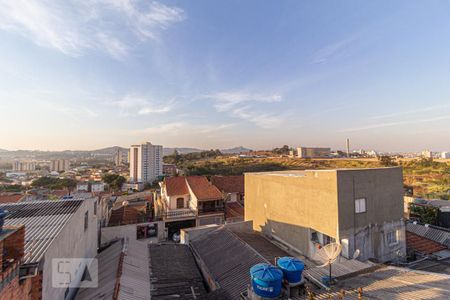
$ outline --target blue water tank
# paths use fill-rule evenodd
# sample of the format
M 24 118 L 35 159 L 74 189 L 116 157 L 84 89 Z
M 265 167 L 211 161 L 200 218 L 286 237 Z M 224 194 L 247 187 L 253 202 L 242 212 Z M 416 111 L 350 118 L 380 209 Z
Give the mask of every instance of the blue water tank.
M 302 277 L 302 273 L 305 267 L 304 263 L 299 259 L 294 257 L 283 257 L 279 259 L 278 258 L 277 263 L 278 267 L 282 270 L 285 279 L 290 283 L 297 283 L 301 281 Z
M 264 263 L 259 264 L 255 265 L 250 269 L 250 273 L 251 277 L 253 290 L 255 294 L 261 297 L 268 298 L 275 298 L 280 296 L 282 283 L 283 273 L 279 268 L 270 264 Z

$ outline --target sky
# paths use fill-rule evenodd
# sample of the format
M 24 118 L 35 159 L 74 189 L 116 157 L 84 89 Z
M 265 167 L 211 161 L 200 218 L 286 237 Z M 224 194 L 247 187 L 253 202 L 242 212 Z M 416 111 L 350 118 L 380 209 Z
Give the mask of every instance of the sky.
M 187 1 L 108 0 L 0 0 L 0 149 L 76 150 L 94 149 L 116 145 L 125 146 L 145 141 L 170 147 L 226 148 L 240 145 L 254 149 L 269 149 L 286 144 L 292 146 L 327 146 L 344 150 L 346 138 L 350 138 L 352 149 L 374 149 L 380 151 L 450 151 L 450 1 L 295 1 L 233 1 L 201 0 Z

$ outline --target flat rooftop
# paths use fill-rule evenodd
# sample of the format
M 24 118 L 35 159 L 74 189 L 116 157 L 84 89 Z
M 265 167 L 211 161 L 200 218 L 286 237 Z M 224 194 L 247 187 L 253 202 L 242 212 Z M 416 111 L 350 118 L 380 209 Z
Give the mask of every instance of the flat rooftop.
M 345 168 L 323 169 L 317 169 L 295 170 L 274 171 L 262 172 L 248 172 L 244 174 L 254 175 L 271 176 L 296 177 L 303 177 L 307 176 L 308 173 L 323 172 L 332 172 L 359 171 L 381 170 L 392 169 L 396 169 L 401 167 L 380 167 L 378 168 Z

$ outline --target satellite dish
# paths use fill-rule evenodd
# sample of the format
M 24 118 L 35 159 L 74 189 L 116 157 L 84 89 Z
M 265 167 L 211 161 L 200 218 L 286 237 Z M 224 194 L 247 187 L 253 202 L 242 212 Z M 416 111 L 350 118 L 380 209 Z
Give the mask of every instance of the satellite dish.
M 317 251 L 314 255 L 314 259 L 322 263 L 322 265 L 318 266 L 319 268 L 328 266 L 329 268 L 329 285 L 331 285 L 332 279 L 332 271 L 331 273 L 332 264 L 336 261 L 340 254 L 342 250 L 342 246 L 340 244 L 336 243 L 331 243 L 326 245 Z
M 353 257 L 353 259 L 357 259 L 355 258 L 359 257 L 360 253 L 360 250 L 358 249 L 354 252 Z

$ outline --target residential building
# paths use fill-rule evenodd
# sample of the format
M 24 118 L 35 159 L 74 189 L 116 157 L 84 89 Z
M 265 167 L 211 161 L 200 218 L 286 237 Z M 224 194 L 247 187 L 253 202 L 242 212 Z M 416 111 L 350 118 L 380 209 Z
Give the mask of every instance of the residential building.
M 37 162 L 33 161 L 19 161 L 17 160 L 13 162 L 13 171 L 23 171 L 25 172 L 30 171 L 34 171 L 36 170 Z
M 83 191 L 88 192 L 89 190 L 89 182 L 85 181 L 87 182 L 78 182 L 77 185 L 76 189 L 78 192 Z
M 120 166 L 125 164 L 128 163 L 129 150 L 124 150 L 120 148 L 117 148 L 117 151 L 115 155 L 114 156 L 114 162 L 116 166 Z
M 203 176 L 189 176 L 187 177 L 179 176 L 177 177 L 167 177 L 160 183 L 161 191 L 160 199 L 155 202 L 155 214 L 161 216 L 165 220 L 169 236 L 183 228 L 211 224 L 222 224 L 224 221 L 224 203 L 222 193 Z
M 64 159 L 61 159 L 57 160 L 51 160 L 49 165 L 50 169 L 51 172 L 55 171 L 56 172 L 64 172 L 69 170 L 70 164 L 69 160 Z
M 31 289 L 33 294 L 32 299 L 71 299 L 76 289 L 68 288 L 57 288 L 52 285 L 52 258 L 95 258 L 97 251 L 97 219 L 95 207 L 96 198 L 81 200 L 50 200 L 0 204 L 0 208 L 8 211 L 5 221 L 5 226 L 25 226 L 25 238 L 24 255 L 20 265 L 20 278 L 31 278 L 32 285 Z M 71 278 L 73 283 L 80 282 L 84 270 L 78 268 L 76 277 Z M 21 248 L 17 246 L 17 251 Z
M 442 152 L 441 154 L 441 158 L 444 159 L 450 159 L 450 152 Z
M 168 176 L 175 176 L 177 174 L 177 170 L 176 165 L 172 164 L 163 164 L 163 175 Z
M 424 158 L 431 158 L 433 157 L 433 153 L 429 150 L 424 150 L 423 152 L 422 150 L 421 156 Z
M 35 297 L 39 293 L 38 288 L 32 289 L 32 278 L 25 278 L 20 276 L 20 268 L 21 262 L 24 258 L 25 240 L 25 228 L 22 224 L 15 226 L 6 226 L 0 229 L 0 262 L 1 266 L 0 273 L 0 300 L 21 299 L 19 300 L 37 299 Z
M 132 145 L 130 148 L 130 182 L 147 182 L 151 183 L 163 175 L 162 165 L 163 151 L 163 147 L 159 145 L 153 145 L 149 142 L 138 145 Z
M 223 194 L 225 202 L 234 202 L 239 201 L 242 205 L 244 202 L 244 175 L 238 175 L 236 176 L 212 176 L 210 180 L 213 185 L 216 186 Z
M 331 155 L 331 148 L 327 148 L 309 147 L 299 147 L 297 150 L 297 154 L 299 158 L 313 158 L 330 157 Z
M 253 220 L 254 229 L 282 242 L 310 258 L 321 246 L 336 241 L 343 246 L 342 257 L 352 258 L 357 249 L 360 253 L 358 260 L 374 259 L 383 262 L 404 257 L 406 252 L 405 237 L 405 227 L 403 217 L 403 185 L 402 168 L 396 168 L 314 170 L 253 173 L 245 173 L 245 220 Z
M 105 183 L 101 182 L 91 182 L 90 185 L 90 191 L 93 193 L 100 193 L 105 191 Z

